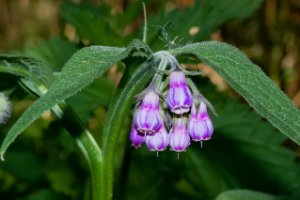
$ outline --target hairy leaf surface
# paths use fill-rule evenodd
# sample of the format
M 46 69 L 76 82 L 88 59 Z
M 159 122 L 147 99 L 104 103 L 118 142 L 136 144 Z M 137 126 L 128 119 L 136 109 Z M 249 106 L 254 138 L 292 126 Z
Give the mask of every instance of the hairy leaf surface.
M 28 126 L 34 121 L 41 116 L 43 112 L 47 110 L 71 96 L 77 92 L 81 90 L 90 84 L 98 77 L 102 74 L 110 67 L 114 64 L 127 56 L 130 51 L 126 51 L 126 49 L 122 48 L 107 47 L 97 46 L 93 46 L 84 48 L 76 53 L 72 57 L 66 64 L 61 73 L 59 77 L 51 86 L 46 94 L 39 99 L 27 110 L 23 114 L 10 130 L 4 140 L 1 147 L 1 154 L 2 160 L 4 153 L 8 147 L 19 134 Z
M 298 144 L 300 144 L 300 112 L 293 104 L 289 98 L 275 85 L 271 79 L 267 77 L 259 67 L 254 64 L 242 53 L 237 49 L 224 43 L 212 42 L 203 42 L 189 45 L 169 51 L 177 55 L 182 54 L 191 54 L 195 56 L 211 67 L 223 77 L 238 93 L 242 95 L 249 104 L 251 106 L 261 115 L 267 119 L 271 124 Z

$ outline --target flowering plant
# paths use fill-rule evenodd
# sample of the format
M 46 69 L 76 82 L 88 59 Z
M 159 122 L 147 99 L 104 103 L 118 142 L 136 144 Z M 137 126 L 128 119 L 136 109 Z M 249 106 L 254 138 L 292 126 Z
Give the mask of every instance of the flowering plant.
M 225 43 L 213 41 L 197 42 L 208 38 L 223 21 L 248 15 L 259 4 L 260 0 L 253 0 L 251 6 L 248 0 L 235 1 L 229 0 L 211 0 L 209 1 L 196 1 L 195 5 L 185 10 L 170 11 L 165 15 L 175 22 L 176 34 L 185 39 L 180 45 L 171 40 L 166 27 L 162 26 L 160 32 L 154 27 L 152 32 L 147 29 L 146 21 L 143 31 L 143 40 L 135 39 L 128 43 L 128 38 L 138 37 L 138 33 L 128 36 L 128 19 L 134 15 L 123 13 L 121 17 L 112 10 L 106 18 L 107 10 L 98 10 L 78 4 L 66 3 L 61 8 L 63 17 L 74 26 L 78 35 L 72 42 L 62 39 L 49 41 L 37 47 L 36 54 L 43 53 L 43 49 L 54 49 L 51 55 L 48 51 L 38 59 L 26 56 L 12 55 L 0 55 L 0 86 L 6 90 L 0 93 L 0 124 L 3 129 L 3 140 L 0 150 L 0 157 L 13 169 L 6 174 L 0 170 L 0 182 L 5 177 L 7 181 L 3 188 L 16 186 L 23 195 L 23 178 L 12 178 L 11 173 L 18 173 L 26 177 L 27 171 L 38 174 L 29 178 L 30 188 L 26 190 L 31 192 L 49 185 L 51 189 L 40 192 L 44 194 L 57 189 L 63 198 L 80 199 L 84 197 L 95 200 L 123 199 L 217 199 L 241 199 L 247 196 L 251 199 L 273 198 L 274 195 L 295 195 L 299 192 L 300 168 L 294 160 L 296 155 L 281 144 L 285 141 L 273 127 L 280 131 L 293 141 L 299 145 L 300 115 L 298 110 L 289 99 L 258 66 L 254 64 L 238 49 Z M 202 72 L 189 71 L 185 66 L 199 63 L 214 71 L 250 105 L 243 104 L 215 90 L 207 79 L 198 77 Z M 26 145 L 22 148 L 11 148 L 12 154 L 6 149 L 33 123 L 33 130 L 29 128 L 36 145 Z M 12 109 L 25 95 L 32 103 L 17 120 Z M 80 159 L 85 159 L 90 172 L 85 181 L 78 173 L 86 174 L 86 170 Z M 39 160 L 26 151 L 31 148 L 36 148 L 36 153 L 42 155 Z M 148 21 L 159 23 L 161 15 L 157 15 Z M 54 157 L 55 162 L 45 162 L 44 157 Z M 46 180 L 32 180 L 45 173 Z M 20 155 L 14 160 L 14 149 L 20 150 Z M 157 159 L 152 153 L 164 151 Z M 52 58 L 56 58 L 62 68 L 58 68 Z M 62 151 L 69 148 L 71 153 L 67 156 Z M 62 168 L 55 171 L 52 163 Z M 52 140 L 57 139 L 56 146 L 52 147 Z M 269 124 L 262 120 L 256 113 L 267 120 Z M 136 4 L 128 10 L 141 7 Z M 81 152 L 80 156 L 73 152 L 77 150 Z M 273 192 L 272 196 L 260 193 L 268 193 Z M 42 131 L 46 139 L 39 135 Z M 205 144 L 201 150 L 202 143 L 208 140 Z M 140 20 L 134 20 L 133 26 Z M 51 152 L 49 146 L 56 150 Z M 35 122 L 41 116 L 42 120 Z M 164 21 L 166 25 L 169 18 Z
M 208 113 L 207 112 L 207 103 L 214 110 L 210 104 L 198 90 L 191 80 L 187 81 L 184 71 L 180 66 L 176 58 L 167 52 L 162 51 L 154 54 L 154 59 L 158 60 L 159 64 L 158 70 L 149 86 L 137 97 L 142 100 L 135 112 L 132 126 L 130 134 L 130 139 L 134 148 L 139 148 L 145 142 L 149 150 L 154 151 L 163 151 L 170 145 L 170 150 L 177 152 L 184 152 L 190 144 L 190 140 L 198 141 L 202 141 L 210 139 L 213 133 L 213 125 Z M 164 73 L 168 66 L 170 66 L 169 75 L 164 82 L 162 80 L 162 73 Z M 173 114 L 173 118 L 170 122 L 166 121 L 171 118 L 169 114 Z M 169 87 L 168 91 L 164 86 L 168 83 Z M 166 108 L 171 113 L 165 112 L 163 108 Z M 196 104 L 199 107 L 196 111 Z M 169 125 L 166 129 L 165 124 Z M 160 104 L 160 96 L 162 100 Z

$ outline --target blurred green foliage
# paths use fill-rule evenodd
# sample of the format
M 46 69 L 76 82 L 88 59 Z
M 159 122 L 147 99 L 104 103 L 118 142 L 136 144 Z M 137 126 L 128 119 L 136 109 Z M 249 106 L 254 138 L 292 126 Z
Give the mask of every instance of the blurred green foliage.
M 202 150 L 196 143 L 185 153 L 181 153 L 179 161 L 173 152 L 168 151 L 160 153 L 157 159 L 156 154 L 145 149 L 136 151 L 131 148 L 126 137 L 120 137 L 120 155 L 116 159 L 115 199 L 215 199 L 219 200 L 230 199 L 287 199 L 276 195 L 297 199 L 300 187 L 300 166 L 296 159 L 296 154 L 283 145 L 286 138 L 268 124 L 246 105 L 217 91 L 205 78 L 197 83 L 200 89 L 215 106 L 220 116 L 213 119 L 216 129 L 213 139 L 204 143 Z M 26 130 L 14 143 L 6 156 L 6 161 L 0 163 L 0 199 L 8 199 L 48 200 L 53 199 L 90 199 L 89 175 L 86 164 L 72 139 L 58 121 L 48 116 L 44 116 Z M 88 2 L 77 4 L 66 1 L 60 7 L 61 24 L 73 25 L 77 34 L 75 40 L 69 40 L 62 35 L 46 40 L 42 39 L 34 46 L 28 43 L 22 54 L 41 60 L 44 64 L 37 64 L 19 59 L 14 64 L 33 73 L 38 73 L 41 80 L 50 70 L 55 76 L 47 80 L 51 84 L 65 63 L 77 50 L 86 45 L 93 44 L 113 46 L 126 46 L 134 37 L 140 37 L 142 32 L 142 8 L 139 1 L 131 1 L 122 12 L 112 15 L 113 8 L 109 5 L 99 5 Z M 221 25 L 229 20 L 242 19 L 251 15 L 261 4 L 262 0 L 243 0 L 239 1 L 229 0 L 198 0 L 192 6 L 184 9 L 172 8 L 165 11 L 165 2 L 157 1 L 146 1 L 147 7 L 154 8 L 149 15 L 148 43 L 154 50 L 209 39 L 214 31 Z M 106 109 L 114 93 L 117 84 L 110 80 L 111 76 L 108 72 L 105 77 L 99 79 L 67 101 L 91 130 L 99 143 Z M 0 140 L 2 141 L 5 135 L 24 109 L 36 99 L 33 95 L 14 95 L 23 89 L 18 85 L 20 77 L 0 73 L 0 87 L 14 99 L 15 107 L 13 116 L 8 124 L 0 128 Z M 189 32 L 192 27 L 198 27 L 200 31 L 193 35 Z M 6 64 L 8 58 L 1 57 L 0 66 Z M 246 189 L 254 191 L 236 191 L 232 189 Z M 123 135 L 129 134 L 125 130 Z M 132 116 L 128 115 L 128 121 Z

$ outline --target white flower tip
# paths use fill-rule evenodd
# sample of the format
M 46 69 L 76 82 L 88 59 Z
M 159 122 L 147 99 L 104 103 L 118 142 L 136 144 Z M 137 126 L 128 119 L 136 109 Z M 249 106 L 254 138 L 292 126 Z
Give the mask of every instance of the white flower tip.
M 11 109 L 12 111 L 11 107 L 12 107 L 10 102 L 6 96 L 2 93 L 0 93 L 0 125 L 5 123 L 10 116 L 11 114 Z

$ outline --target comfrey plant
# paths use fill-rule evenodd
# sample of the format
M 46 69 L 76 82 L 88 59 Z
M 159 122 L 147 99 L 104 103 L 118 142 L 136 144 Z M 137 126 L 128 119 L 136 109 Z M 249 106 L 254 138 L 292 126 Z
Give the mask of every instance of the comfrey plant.
M 47 110 L 51 110 L 55 116 L 72 136 L 89 165 L 93 200 L 111 200 L 113 195 L 114 171 L 119 169 L 115 164 L 116 156 L 122 136 L 120 137 L 130 110 L 135 95 L 138 101 L 133 117 L 130 136 L 133 147 L 138 148 L 145 144 L 150 151 L 160 152 L 168 148 L 177 153 L 185 151 L 193 141 L 201 143 L 211 138 L 214 130 L 212 121 L 207 111 L 208 107 L 215 114 L 214 109 L 187 76 L 200 73 L 194 73 L 184 70 L 177 61 L 176 56 L 186 56 L 188 62 L 201 62 L 208 65 L 223 77 L 258 113 L 264 117 L 276 128 L 281 131 L 298 144 L 300 144 L 300 113 L 287 96 L 283 94 L 269 78 L 239 50 L 227 44 L 212 41 L 189 44 L 154 53 L 146 43 L 146 38 L 144 33 L 144 41 L 135 40 L 125 48 L 101 46 L 92 46 L 83 48 L 76 52 L 64 66 L 58 77 L 50 84 L 45 83 L 40 77 L 46 76 L 53 77 L 47 73 L 37 74 L 29 67 L 35 65 L 42 68 L 42 63 L 32 58 L 16 56 L 0 56 L 3 61 L 0 71 L 22 77 L 18 82 L 26 91 L 39 97 L 22 115 L 12 126 L 4 139 L 0 148 L 0 158 L 4 161 L 4 155 L 8 148 L 18 136 Z M 123 62 L 126 66 L 122 78 L 106 112 L 105 126 L 100 134 L 101 140 L 99 142 L 67 103 L 67 99 L 90 85 L 99 77 L 118 62 Z M 0 106 L 1 122 L 5 120 L 8 113 L 2 106 L 7 99 L 0 96 Z
M 186 79 L 186 74 L 199 74 L 199 73 L 187 72 L 183 70 L 175 57 L 166 51 L 161 51 L 154 54 L 155 60 L 159 63 L 158 70 L 149 86 L 137 96 L 139 104 L 135 111 L 132 125 L 130 133 L 130 139 L 134 148 L 140 148 L 144 142 L 150 151 L 164 151 L 169 146 L 172 151 L 179 152 L 186 151 L 192 140 L 197 142 L 200 141 L 202 147 L 202 141 L 209 140 L 213 133 L 213 125 L 211 120 L 207 111 L 207 103 L 214 112 L 213 108 L 201 94 L 190 79 Z M 173 115 L 173 119 L 169 120 L 171 118 L 169 114 Z M 170 75 L 166 77 L 162 76 L 165 74 Z M 166 71 L 168 66 L 170 69 Z

